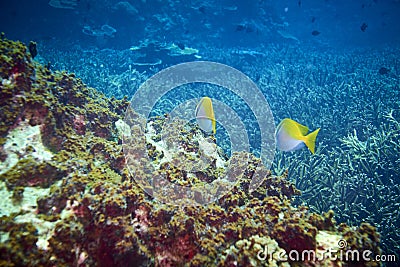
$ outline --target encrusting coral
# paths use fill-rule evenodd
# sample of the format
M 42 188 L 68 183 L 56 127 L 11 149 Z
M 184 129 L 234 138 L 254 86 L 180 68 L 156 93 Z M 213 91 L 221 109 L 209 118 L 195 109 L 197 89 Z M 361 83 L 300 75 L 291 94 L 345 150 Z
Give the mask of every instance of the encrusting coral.
M 263 184 L 252 192 L 248 192 L 250 182 L 260 160 L 246 152 L 236 153 L 229 159 L 220 152 L 210 153 L 191 136 L 203 134 L 199 129 L 184 130 L 179 137 L 170 139 L 162 146 L 164 132 L 156 125 L 162 125 L 164 118 L 151 119 L 152 130 L 138 139 L 147 149 L 149 164 L 168 176 L 170 182 L 183 184 L 210 183 L 228 168 L 243 168 L 239 181 L 222 197 L 209 205 L 177 207 L 163 204 L 146 194 L 129 174 L 122 148 L 121 135 L 130 133 L 133 139 L 142 130 L 140 118 L 136 117 L 138 127 L 128 128 L 122 123 L 124 112 L 128 106 L 126 99 L 119 100 L 111 99 L 86 86 L 72 74 L 50 71 L 32 60 L 23 43 L 0 39 L 1 110 L 0 139 L 1 164 L 9 164 L 0 174 L 0 191 L 5 204 L 0 207 L 1 225 L 0 266 L 256 266 L 341 266 L 344 260 L 320 259 L 300 261 L 277 257 L 293 250 L 298 252 L 322 250 L 332 243 L 320 241 L 329 237 L 333 240 L 348 239 L 349 249 L 370 250 L 373 256 L 379 254 L 379 236 L 373 227 L 363 224 L 355 231 L 344 225 L 336 226 L 332 212 L 321 215 L 311 213 L 305 206 L 295 207 L 291 206 L 291 197 L 301 193 L 283 176 L 274 176 L 266 169 Z M 211 163 L 205 171 L 192 173 L 190 168 L 184 171 L 174 168 L 172 149 L 178 144 L 181 149 L 180 153 L 188 158 L 206 155 Z M 17 143 L 14 129 L 31 130 L 34 138 L 24 143 Z M 146 176 L 145 165 L 136 164 L 134 176 Z M 346 261 L 351 265 L 376 266 L 377 262 L 364 262 Z M 22 149 L 18 153 L 9 147 L 14 143 Z M 262 257 L 266 247 L 273 257 Z M 41 130 L 34 132 L 31 127 Z

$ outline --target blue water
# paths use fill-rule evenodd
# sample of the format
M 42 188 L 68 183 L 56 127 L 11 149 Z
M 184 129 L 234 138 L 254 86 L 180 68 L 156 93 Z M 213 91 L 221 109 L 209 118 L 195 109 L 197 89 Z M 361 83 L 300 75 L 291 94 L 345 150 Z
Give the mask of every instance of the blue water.
M 201 45 L 202 41 L 217 48 L 241 46 L 256 47 L 263 43 L 280 43 L 284 41 L 276 31 L 281 30 L 289 32 L 305 44 L 346 48 L 360 46 L 381 46 L 398 44 L 400 25 L 399 21 L 400 5 L 397 0 L 368 0 L 356 1 L 334 0 L 250 1 L 162 1 L 155 0 L 137 1 L 128 1 L 129 7 L 117 5 L 118 1 L 71 0 L 66 2 L 77 3 L 73 9 L 55 8 L 49 5 L 47 0 L 37 1 L 1 1 L 0 6 L 2 20 L 1 28 L 12 39 L 45 41 L 56 40 L 67 46 L 73 43 L 85 47 L 95 46 L 102 48 L 128 48 L 146 38 L 164 42 L 178 42 Z M 109 25 L 116 30 L 115 37 L 95 38 L 83 33 L 84 28 L 99 29 L 104 25 Z M 363 23 L 368 25 L 364 33 L 360 28 Z M 313 31 L 321 32 L 318 36 L 311 35 Z M 69 7 L 75 5 L 63 5 Z
M 137 1 L 73 0 L 55 1 L 60 7 L 49 6 L 48 1 L 0 1 L 0 29 L 8 38 L 28 43 L 32 40 L 37 42 L 39 53 L 36 60 L 50 66 L 52 70 L 65 70 L 76 73 L 84 82 L 111 97 L 131 97 L 145 80 L 159 71 L 178 63 L 199 60 L 213 61 L 229 65 L 248 75 L 258 86 L 269 103 L 276 123 L 286 117 L 292 118 L 312 129 L 321 128 L 317 141 L 317 153 L 313 156 L 305 149 L 291 153 L 277 152 L 272 170 L 278 174 L 288 167 L 289 177 L 304 194 L 295 203 L 307 203 L 314 211 L 323 212 L 333 208 L 337 221 L 355 225 L 367 220 L 381 231 L 383 253 L 399 255 L 400 247 L 400 218 L 398 206 L 400 202 L 400 102 L 399 78 L 400 70 L 400 2 L 395 0 L 320 1 L 314 0 L 272 1 L 169 1 L 147 0 Z M 230 92 L 222 89 L 199 88 L 194 85 L 189 91 L 177 89 L 162 97 L 154 108 L 153 115 L 162 115 L 187 99 L 208 95 L 231 106 L 244 121 L 248 131 L 252 152 L 259 153 L 260 143 L 260 130 L 250 109 Z M 218 125 L 217 138 L 220 145 L 230 153 L 225 131 Z M 348 143 L 350 139 L 366 146 L 361 150 Z M 180 53 L 188 48 L 199 50 L 191 54 Z

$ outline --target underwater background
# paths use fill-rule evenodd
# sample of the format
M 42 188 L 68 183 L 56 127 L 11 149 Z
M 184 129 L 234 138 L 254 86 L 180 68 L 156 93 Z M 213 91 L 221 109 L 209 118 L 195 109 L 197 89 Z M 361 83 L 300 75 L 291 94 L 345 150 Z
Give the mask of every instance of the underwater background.
M 144 81 L 161 70 L 179 63 L 194 61 L 213 61 L 234 67 L 250 77 L 258 86 L 269 103 L 276 125 L 287 116 L 313 129 L 321 128 L 317 138 L 316 151 L 313 155 L 306 149 L 289 152 L 277 151 L 271 168 L 272 175 L 284 180 L 280 185 L 290 182 L 302 193 L 276 193 L 285 207 L 298 208 L 301 219 L 311 211 L 336 221 L 317 228 L 326 230 L 342 223 L 347 225 L 346 231 L 354 230 L 363 223 L 369 223 L 379 234 L 380 255 L 394 255 L 398 262 L 380 262 L 376 265 L 397 266 L 400 256 L 400 63 L 400 1 L 394 0 L 332 0 L 238 1 L 111 0 L 40 0 L 35 1 L 1 1 L 0 6 L 0 30 L 7 39 L 35 45 L 27 50 L 33 61 L 25 67 L 7 67 L 8 61 L 2 58 L 2 91 L 13 86 L 12 75 L 33 69 L 36 76 L 62 87 L 72 84 L 74 94 L 55 93 L 58 113 L 81 106 L 79 89 L 101 107 L 100 111 L 93 109 L 93 115 L 54 117 L 70 122 L 77 135 L 86 135 L 91 130 L 98 137 L 119 145 L 117 130 L 109 131 L 91 126 L 100 123 L 114 125 L 124 114 L 129 100 Z M 64 166 L 45 167 L 39 176 L 55 176 L 54 180 L 38 183 L 41 188 L 49 188 L 57 181 L 64 181 L 58 197 L 37 197 L 39 213 L 54 216 L 43 220 L 63 222 L 62 209 L 80 207 L 74 200 L 101 205 L 103 214 L 117 214 L 123 218 L 129 215 L 131 224 L 141 228 L 130 233 L 132 244 L 118 243 L 118 247 L 130 247 L 140 252 L 132 256 L 127 248 L 111 253 L 122 257 L 102 256 L 111 245 L 99 245 L 99 252 L 92 247 L 97 237 L 84 237 L 92 241 L 78 245 L 64 240 L 84 238 L 65 234 L 76 226 L 86 230 L 75 230 L 77 236 L 101 221 L 96 213 L 91 220 L 69 225 L 67 230 L 59 225 L 61 235 L 56 238 L 47 237 L 52 257 L 41 260 L 15 251 L 23 251 L 24 234 L 16 235 L 15 240 L 4 234 L 28 226 L 18 222 L 21 206 L 14 198 L 12 206 L 3 203 L 0 214 L 2 220 L 1 255 L 2 265 L 26 266 L 35 259 L 37 264 L 47 266 L 55 263 L 59 266 L 207 266 L 250 266 L 276 266 L 271 263 L 232 257 L 227 248 L 236 243 L 235 253 L 245 255 L 241 250 L 252 251 L 237 244 L 242 235 L 222 231 L 225 241 L 218 242 L 220 248 L 202 253 L 201 223 L 185 217 L 183 229 L 194 229 L 195 237 L 167 225 L 159 226 L 164 222 L 171 222 L 173 211 L 158 214 L 164 207 L 156 206 L 155 226 L 164 230 L 165 239 L 153 239 L 141 232 L 150 219 L 145 217 L 156 205 L 129 207 L 127 193 L 134 185 L 117 186 L 122 181 L 109 174 L 108 165 L 121 177 L 125 177 L 121 161 L 111 144 L 89 147 L 91 158 L 108 151 L 101 161 L 107 167 L 92 174 L 96 168 L 69 156 Z M 260 130 L 253 114 L 239 98 L 223 88 L 194 86 L 190 89 L 178 88 L 163 96 L 154 108 L 152 115 L 162 117 L 180 103 L 207 95 L 232 107 L 248 129 L 251 152 L 259 157 Z M 24 168 L 6 162 L 8 133 L 16 127 L 16 120 L 2 119 L 1 142 L 1 195 L 19 195 L 15 190 L 30 191 L 29 177 L 36 176 Z M 92 191 L 106 196 L 108 191 L 121 196 L 127 208 L 123 211 L 98 197 L 86 199 L 85 194 Z M 42 139 L 46 132 L 49 140 L 43 141 L 54 154 L 64 150 L 64 142 L 49 139 L 60 131 L 42 130 Z M 226 133 L 217 126 L 216 141 L 228 157 L 232 155 Z M 233 206 L 251 205 L 251 197 L 241 201 L 219 202 L 221 212 L 232 212 Z M 95 185 L 102 175 L 106 175 L 112 189 Z M 89 175 L 89 188 L 77 183 L 82 172 Z M 275 240 L 283 240 L 284 233 L 269 225 Z M 162 249 L 153 248 L 134 240 L 147 240 L 160 245 Z M 75 138 L 69 145 L 78 151 L 86 149 Z M 239 215 L 236 219 L 223 219 L 230 222 L 254 220 L 249 216 Z M 364 244 L 376 238 L 371 233 L 355 243 Z M 95 209 L 78 210 L 78 221 Z M 279 246 L 287 250 L 294 248 L 289 241 L 280 241 Z M 116 229 L 93 227 L 105 236 Z M 207 211 L 184 211 L 190 215 L 207 216 Z M 3 91 L 2 110 L 11 105 Z M 41 117 L 41 109 L 32 105 L 33 115 Z M 248 240 L 253 240 L 258 227 L 247 233 Z M 75 249 L 74 256 L 62 258 L 71 248 Z M 149 201 L 142 195 L 131 203 Z M 52 110 L 52 100 L 46 105 L 46 110 Z M 28 182 L 14 182 L 24 176 Z M 174 250 L 185 257 L 172 256 Z M 64 243 L 66 248 L 57 247 L 57 242 Z M 214 222 L 204 222 L 205 225 L 220 225 Z M 50 210 L 59 204 L 59 212 Z M 3 54 L 9 53 L 11 49 L 2 49 Z M 347 263 L 351 266 L 364 266 L 356 263 Z M 180 240 L 178 245 L 168 238 Z M 60 155 L 58 162 L 66 161 Z M 310 210 L 302 211 L 304 205 Z M 185 247 L 186 254 L 179 249 Z M 35 64 L 41 64 L 41 70 Z

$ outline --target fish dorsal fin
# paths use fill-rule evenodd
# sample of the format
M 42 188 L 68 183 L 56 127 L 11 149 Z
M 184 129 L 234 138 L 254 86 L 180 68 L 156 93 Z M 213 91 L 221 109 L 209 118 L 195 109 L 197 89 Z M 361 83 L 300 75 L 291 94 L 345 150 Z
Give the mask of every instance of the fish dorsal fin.
M 295 123 L 299 130 L 301 134 L 305 136 L 308 133 L 309 129 L 308 127 L 301 124 L 295 121 L 292 121 Z
M 278 127 L 278 130 L 282 127 L 291 134 L 294 134 L 298 132 L 303 136 L 304 136 L 308 133 L 309 129 L 307 126 L 302 125 L 299 123 L 291 119 L 287 118 L 284 118 Z M 301 136 L 291 136 L 294 137 L 301 139 Z

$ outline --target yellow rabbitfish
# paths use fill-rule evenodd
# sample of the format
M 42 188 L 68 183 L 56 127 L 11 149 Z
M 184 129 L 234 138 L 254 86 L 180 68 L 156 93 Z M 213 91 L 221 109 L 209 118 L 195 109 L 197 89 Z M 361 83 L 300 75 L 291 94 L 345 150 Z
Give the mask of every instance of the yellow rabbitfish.
M 212 104 L 212 100 L 208 97 L 203 97 L 197 105 L 195 115 L 196 113 L 196 119 L 199 126 L 202 130 L 208 133 L 209 133 L 213 132 L 215 135 L 216 131 L 216 122 L 215 118 Z
M 314 131 L 307 135 L 308 131 L 309 131 L 308 127 L 304 126 L 293 120 L 288 118 L 284 118 L 278 126 L 276 132 L 276 143 L 279 150 L 286 151 L 292 151 L 300 149 L 306 145 L 313 155 L 315 152 L 315 146 L 316 138 L 320 128 Z

